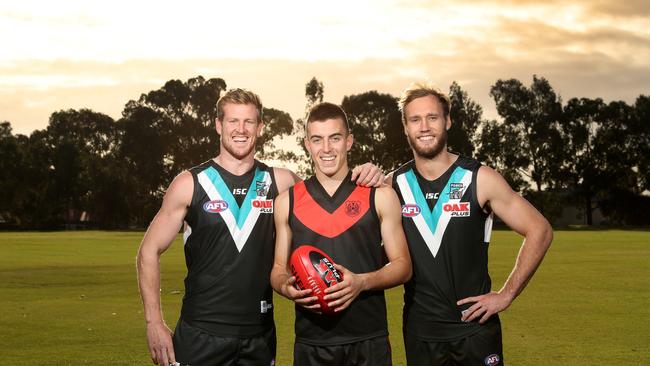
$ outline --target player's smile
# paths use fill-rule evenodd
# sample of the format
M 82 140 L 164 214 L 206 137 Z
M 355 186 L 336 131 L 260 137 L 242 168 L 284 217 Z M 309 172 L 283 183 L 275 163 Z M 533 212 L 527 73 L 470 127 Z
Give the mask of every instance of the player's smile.
M 226 104 L 224 107 L 224 116 L 222 121 L 217 121 L 217 131 L 221 137 L 221 143 L 224 150 L 231 155 L 240 158 L 253 154 L 255 146 L 257 135 L 261 132 L 263 125 L 259 120 L 258 112 L 255 106 L 251 104 Z
M 313 122 L 308 125 L 308 130 L 309 137 L 305 140 L 306 146 L 311 155 L 314 162 L 315 168 L 326 175 L 331 176 L 346 168 L 346 155 L 352 144 L 352 136 L 348 134 L 343 121 L 339 119 L 329 119 L 325 121 L 319 121 Z

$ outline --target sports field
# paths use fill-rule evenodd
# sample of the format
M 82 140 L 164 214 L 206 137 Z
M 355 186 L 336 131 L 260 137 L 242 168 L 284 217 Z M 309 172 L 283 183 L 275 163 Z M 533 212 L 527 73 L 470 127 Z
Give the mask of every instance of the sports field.
M 147 350 L 142 312 L 135 275 L 134 258 L 143 232 L 57 232 L 53 233 L 0 233 L 0 361 L 7 365 L 151 365 Z M 543 264 L 522 296 L 502 315 L 506 362 L 510 365 L 650 365 L 650 231 L 559 231 Z M 173 328 L 179 312 L 185 269 L 180 238 L 162 258 L 162 297 L 166 320 Z M 490 250 L 490 269 L 495 286 L 501 285 L 512 266 L 521 240 L 509 231 L 495 231 Z M 276 299 L 275 307 L 278 332 L 278 365 L 291 365 L 293 308 L 286 300 Z M 404 365 L 404 359 L 401 335 L 401 287 L 387 292 L 394 365 Z

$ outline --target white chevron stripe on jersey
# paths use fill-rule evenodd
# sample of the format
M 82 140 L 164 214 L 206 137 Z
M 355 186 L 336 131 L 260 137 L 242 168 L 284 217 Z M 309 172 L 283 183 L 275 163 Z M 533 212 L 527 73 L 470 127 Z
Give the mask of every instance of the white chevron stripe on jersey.
M 424 219 L 424 215 L 420 214 L 413 217 L 412 218 L 421 235 L 433 256 L 435 257 L 439 249 L 440 243 L 435 244 L 433 234 Z M 404 174 L 400 174 L 396 179 L 404 200 L 404 204 L 417 204 L 414 196 L 411 190 Z M 428 210 L 428 207 L 420 207 L 420 210 Z
M 239 252 L 241 252 L 255 225 L 260 214 L 260 208 L 252 207 L 251 208 L 241 229 L 237 225 L 237 220 L 229 209 L 219 212 L 227 227 L 232 237 Z M 202 172 L 197 175 L 198 181 L 210 199 L 211 200 L 225 200 L 221 196 L 216 188 L 205 172 Z M 268 172 L 264 172 L 264 182 L 267 186 L 271 186 L 271 177 Z M 261 197 L 256 195 L 253 199 L 260 198 L 265 198 L 265 196 Z
M 433 214 L 432 219 L 434 221 L 432 226 L 436 229 L 432 232 L 431 227 L 426 222 L 425 216 L 421 214 L 412 217 L 414 223 L 427 246 L 435 259 L 440 248 L 443 235 L 451 218 L 451 212 L 445 212 L 440 208 L 434 207 L 434 212 L 442 212 L 438 215 Z M 405 174 L 400 174 L 396 179 L 404 200 L 405 204 L 417 204 L 417 201 L 409 185 Z M 472 171 L 462 169 L 464 172 L 460 181 L 455 183 L 462 183 L 462 192 L 459 197 L 463 197 L 472 180 Z M 449 182 L 447 182 L 445 189 L 441 192 L 441 196 L 449 194 Z M 462 199 L 450 199 L 445 203 L 459 203 Z M 436 203 L 436 207 L 442 204 L 442 198 Z M 429 210 L 429 206 L 420 207 L 421 210 Z
M 440 215 L 439 220 L 433 235 L 435 244 L 438 248 L 441 244 L 442 238 L 446 229 L 451 218 L 451 212 L 445 212 L 443 211 Z M 448 203 L 452 204 L 456 203 L 460 203 L 462 198 L 469 187 L 471 183 L 472 177 L 472 171 L 466 170 L 460 181 L 462 184 L 462 193 L 459 195 L 460 199 L 449 199 Z M 450 192 L 442 192 L 441 194 L 447 194 Z M 450 186 L 447 184 L 445 190 Z

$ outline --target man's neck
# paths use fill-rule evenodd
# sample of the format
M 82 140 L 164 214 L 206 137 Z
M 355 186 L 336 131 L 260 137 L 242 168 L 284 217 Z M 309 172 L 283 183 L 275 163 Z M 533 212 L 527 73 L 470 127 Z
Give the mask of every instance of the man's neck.
M 226 170 L 234 175 L 242 175 L 249 171 L 254 165 L 254 155 L 250 154 L 243 159 L 239 159 L 226 152 L 223 150 L 218 156 L 213 159 L 216 163 Z
M 432 158 L 426 158 L 414 154 L 415 165 L 418 172 L 427 180 L 434 180 L 438 178 L 447 171 L 452 164 L 457 160 L 458 156 L 447 151 L 446 146 L 441 153 Z
M 329 176 L 321 172 L 317 168 L 315 174 L 316 178 L 327 193 L 331 196 L 335 193 L 341 184 L 343 180 L 347 177 L 349 170 L 348 166 L 344 165 L 333 175 Z

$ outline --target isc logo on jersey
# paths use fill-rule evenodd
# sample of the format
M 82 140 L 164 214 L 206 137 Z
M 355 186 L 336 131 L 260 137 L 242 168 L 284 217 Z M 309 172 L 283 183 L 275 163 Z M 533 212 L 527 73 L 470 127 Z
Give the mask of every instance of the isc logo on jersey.
M 452 217 L 466 217 L 470 216 L 470 202 L 459 202 L 457 203 L 447 203 L 443 205 L 443 212 L 449 212 Z
M 402 206 L 402 215 L 405 217 L 413 217 L 418 215 L 421 211 L 420 207 L 416 204 L 406 204 Z
M 211 213 L 219 213 L 225 211 L 229 207 L 227 202 L 222 200 L 213 200 L 205 203 L 203 206 L 204 211 Z
M 252 201 L 252 206 L 259 209 L 261 213 L 273 213 L 273 200 L 257 199 L 256 199 Z

